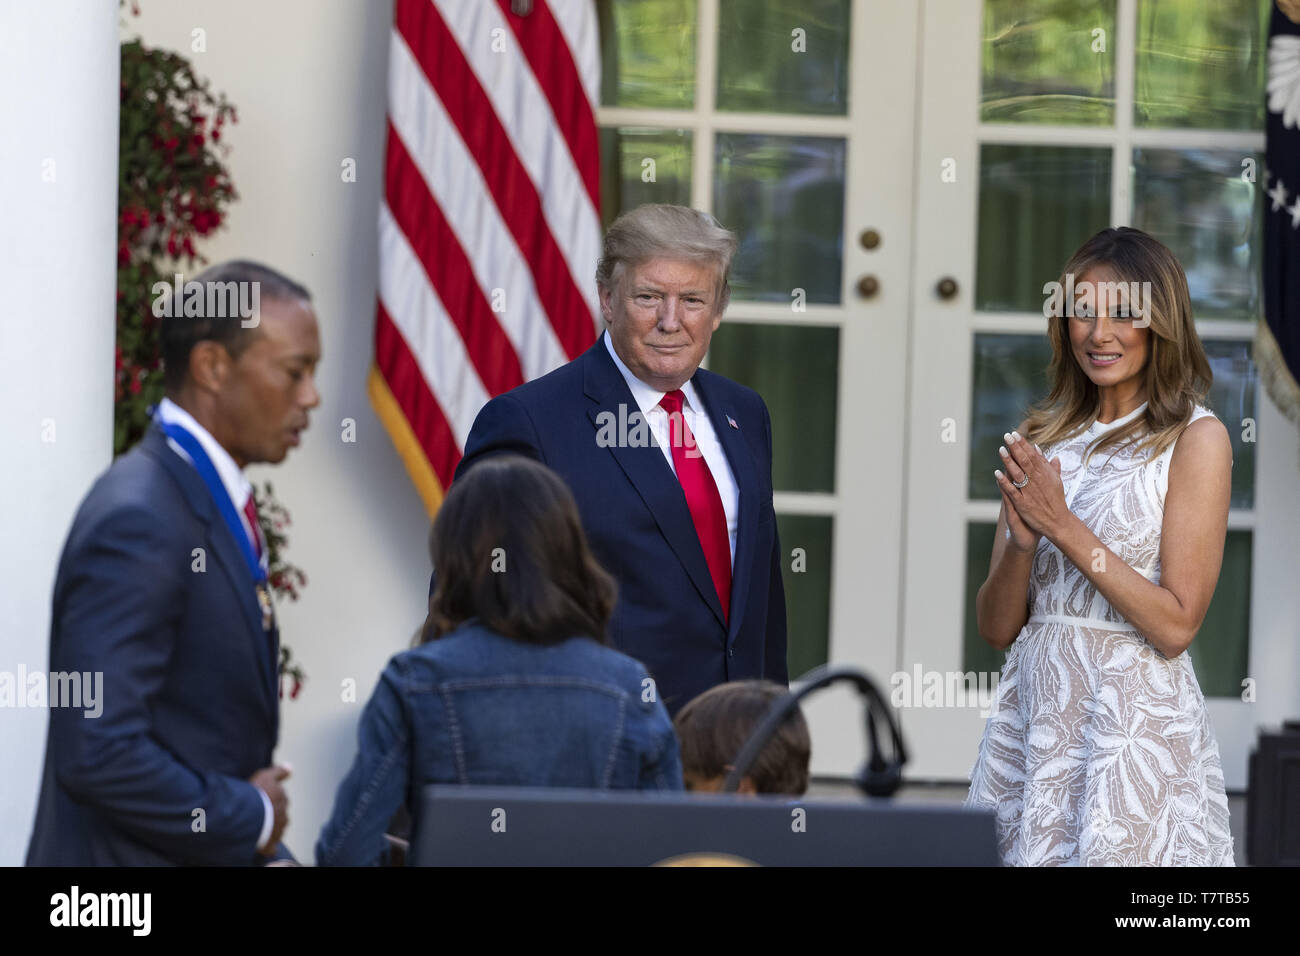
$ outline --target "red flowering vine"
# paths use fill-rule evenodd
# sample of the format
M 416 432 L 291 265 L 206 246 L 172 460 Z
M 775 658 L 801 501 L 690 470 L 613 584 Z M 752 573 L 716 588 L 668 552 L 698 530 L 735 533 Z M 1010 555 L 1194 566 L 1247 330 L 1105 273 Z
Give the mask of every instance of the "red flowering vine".
M 175 272 L 187 274 L 206 262 L 195 244 L 222 226 L 228 206 L 238 197 L 222 158 L 229 149 L 220 142 L 226 125 L 237 121 L 236 109 L 222 95 L 213 93 L 182 56 L 165 50 L 149 49 L 138 39 L 121 44 L 118 218 L 117 348 L 115 359 L 115 453 L 123 452 L 141 438 L 148 423 L 147 409 L 163 397 L 161 359 L 153 309 L 155 282 L 170 283 Z

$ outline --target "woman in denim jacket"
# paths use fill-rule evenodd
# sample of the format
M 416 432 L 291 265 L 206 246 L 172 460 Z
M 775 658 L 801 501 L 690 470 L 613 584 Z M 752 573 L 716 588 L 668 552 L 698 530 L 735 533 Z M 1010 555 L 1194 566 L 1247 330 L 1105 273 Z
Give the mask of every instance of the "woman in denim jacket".
M 418 798 L 424 785 L 433 783 L 631 789 L 682 789 L 681 763 L 672 724 L 643 665 L 605 645 L 607 625 L 616 600 L 616 585 L 589 552 L 574 499 L 562 480 L 543 465 L 516 455 L 484 460 L 454 483 L 435 520 L 430 544 L 438 581 L 418 645 L 390 659 L 360 719 L 358 756 L 339 789 L 332 814 L 315 847 L 319 865 L 354 865 L 386 862 L 385 826 L 405 802 L 418 830 Z

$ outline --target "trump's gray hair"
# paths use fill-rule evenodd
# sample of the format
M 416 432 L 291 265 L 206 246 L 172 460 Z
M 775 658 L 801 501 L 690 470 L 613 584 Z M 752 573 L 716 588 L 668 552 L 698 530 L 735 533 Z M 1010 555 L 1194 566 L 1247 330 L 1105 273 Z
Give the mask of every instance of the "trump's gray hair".
M 624 213 L 618 217 L 605 234 L 601 259 L 597 265 L 596 279 L 599 289 L 610 289 L 617 285 L 626 266 L 638 264 L 654 258 L 677 259 L 716 265 L 719 279 L 719 307 L 725 307 L 731 294 L 728 281 L 731 264 L 738 244 L 736 235 L 725 228 L 710 214 L 683 206 L 663 204 L 646 204 Z

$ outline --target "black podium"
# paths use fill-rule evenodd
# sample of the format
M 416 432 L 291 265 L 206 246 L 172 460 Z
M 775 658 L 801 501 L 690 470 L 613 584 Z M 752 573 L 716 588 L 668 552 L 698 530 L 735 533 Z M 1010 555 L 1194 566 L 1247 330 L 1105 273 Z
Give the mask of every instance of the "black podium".
M 628 866 L 665 865 L 872 866 L 998 866 L 993 812 L 963 808 L 900 804 L 890 800 L 839 801 L 703 794 L 525 788 L 483 788 L 434 785 L 426 788 L 412 841 L 411 864 L 432 866 Z

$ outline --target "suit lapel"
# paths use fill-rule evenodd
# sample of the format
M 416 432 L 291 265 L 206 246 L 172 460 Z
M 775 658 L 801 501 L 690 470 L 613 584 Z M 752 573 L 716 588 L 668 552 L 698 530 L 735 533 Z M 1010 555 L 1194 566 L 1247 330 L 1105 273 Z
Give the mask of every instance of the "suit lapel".
M 667 542 L 687 572 L 701 597 L 712 610 L 719 623 L 725 625 L 722 609 L 680 483 L 657 445 L 630 447 L 616 441 L 609 450 L 650 511 Z M 610 357 L 602 337 L 584 356 L 584 388 L 591 402 L 587 414 L 598 432 L 606 414 L 616 423 L 627 419 L 639 409 L 625 381 Z M 620 417 L 620 404 L 625 410 Z
M 716 435 L 729 463 L 738 492 L 737 542 L 733 568 L 728 635 L 728 645 L 734 640 L 743 622 L 748 596 L 758 520 L 757 488 L 758 480 L 752 456 L 741 429 L 746 425 L 736 418 L 735 410 L 716 389 L 717 377 L 696 373 L 692 381 L 703 402 Z M 737 427 L 730 425 L 735 420 Z
M 221 568 L 237 598 L 245 624 L 244 635 L 251 639 L 266 715 L 273 727 L 277 721 L 275 671 L 278 661 L 272 661 L 271 655 L 278 652 L 274 638 L 263 630 L 254 581 L 238 544 L 220 516 L 208 490 L 195 469 L 178 455 L 167 443 L 165 434 L 155 425 L 151 425 L 142 442 L 144 449 L 154 456 L 180 485 L 191 509 L 207 526 L 212 552 L 211 556 Z

